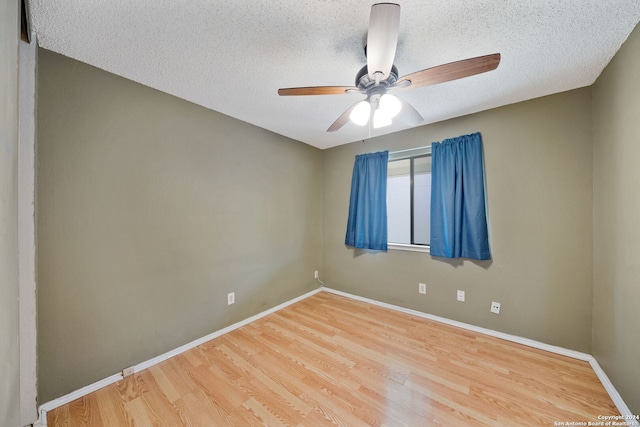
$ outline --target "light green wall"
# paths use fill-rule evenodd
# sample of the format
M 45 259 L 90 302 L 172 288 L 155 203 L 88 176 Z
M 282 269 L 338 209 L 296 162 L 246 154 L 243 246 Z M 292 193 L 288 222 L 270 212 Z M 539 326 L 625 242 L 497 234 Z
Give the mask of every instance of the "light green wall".
M 314 289 L 313 271 L 321 269 L 321 195 L 322 153 L 316 149 L 42 49 L 39 53 L 38 170 L 39 401 L 45 402 L 113 374 Z M 236 305 L 227 306 L 227 292 L 236 291 Z
M 17 178 L 18 126 L 18 22 L 19 14 L 17 1 L 1 1 L 0 6 L 0 426 L 19 426 L 20 367 L 19 354 L 18 272 L 17 239 L 18 222 L 17 209 Z
M 589 353 L 591 347 L 592 251 L 592 157 L 590 89 L 586 88 L 542 98 L 385 136 L 333 148 L 324 152 L 324 282 L 330 287 L 404 307 Z M 453 261 L 432 258 L 427 254 L 391 250 L 377 253 L 355 250 L 344 245 L 352 167 L 356 154 L 387 149 L 393 151 L 429 145 L 431 142 L 478 131 L 483 134 L 488 194 L 490 241 L 493 260 L 489 262 Z M 491 300 L 502 303 L 501 315 L 490 314 Z M 466 291 L 466 303 L 456 302 L 457 289 Z M 418 295 L 418 282 L 427 283 L 427 295 Z
M 597 81 L 593 88 L 594 170 L 594 246 L 593 353 L 633 413 L 640 414 L 640 250 L 640 106 L 640 26 L 631 35 Z

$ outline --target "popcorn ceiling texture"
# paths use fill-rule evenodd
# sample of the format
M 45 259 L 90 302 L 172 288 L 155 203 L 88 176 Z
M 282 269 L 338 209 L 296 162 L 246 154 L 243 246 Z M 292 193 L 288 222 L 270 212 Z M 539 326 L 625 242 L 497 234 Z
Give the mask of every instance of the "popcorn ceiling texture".
M 356 73 L 366 63 L 363 48 L 372 0 L 254 0 L 250 1 L 192 0 L 31 0 L 32 25 L 41 47 L 67 56 L 241 120 L 322 149 L 407 128 L 398 124 L 374 131 L 350 123 L 334 134 L 325 131 L 341 113 L 364 96 L 359 94 L 297 97 L 278 97 L 277 89 L 283 87 L 331 85 L 353 85 Z M 401 2 L 400 38 L 395 63 L 401 76 L 440 64 L 497 52 L 502 53 L 502 62 L 496 71 L 438 85 L 403 92 L 399 94 L 423 115 L 425 124 L 592 84 L 640 20 L 640 0 L 511 0 L 507 2 L 499 0 L 415 0 Z

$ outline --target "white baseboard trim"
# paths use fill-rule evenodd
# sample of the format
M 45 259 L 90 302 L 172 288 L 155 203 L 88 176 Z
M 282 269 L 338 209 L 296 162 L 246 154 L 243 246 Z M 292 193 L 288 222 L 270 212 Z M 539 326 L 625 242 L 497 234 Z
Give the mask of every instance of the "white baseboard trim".
M 588 362 L 603 385 L 622 416 L 627 418 L 619 421 L 626 421 L 630 427 L 640 427 L 638 421 L 631 418 L 634 416 L 596 360 L 592 355 L 497 331 L 398 306 L 363 297 L 323 286 L 314 290 L 260 313 L 158 356 L 134 366 L 134 373 L 144 370 L 172 357 L 185 352 L 202 344 L 255 321 L 268 315 L 323 291 L 423 318 L 467 330 L 517 343 Z M 120 372 L 39 406 L 39 419 L 34 423 L 34 427 L 47 427 L 47 412 L 123 379 L 122 373 Z
M 170 358 L 185 352 L 202 344 L 239 328 L 284 308 L 318 293 L 322 291 L 321 287 L 290 300 L 236 323 L 215 332 L 146 361 L 133 366 L 133 373 L 138 372 L 153 366 Z M 47 412 L 57 408 L 109 385 L 118 382 L 124 378 L 121 371 L 120 372 L 53 400 L 45 403 L 39 406 L 39 418 L 33 427 L 47 427 Z
M 314 290 L 262 312 L 201 338 L 163 354 L 147 361 L 134 366 L 134 373 L 148 368 L 172 357 L 185 352 L 195 347 L 232 331 L 246 325 L 275 312 L 318 293 L 321 292 L 321 287 Z
M 122 373 L 118 373 L 74 391 L 68 394 L 39 406 L 39 425 L 43 426 L 47 426 L 47 422 L 46 413 L 54 409 L 84 396 L 123 379 Z
M 537 341 L 492 330 L 430 314 L 410 309 L 351 294 L 345 292 L 323 287 L 322 290 L 349 298 L 412 315 L 456 327 L 478 333 L 498 338 L 540 349 L 584 361 L 589 361 L 592 356 L 588 354 L 560 347 L 547 344 Z
M 640 427 L 640 423 L 636 417 L 638 414 L 633 414 L 611 382 L 608 377 L 595 358 L 592 356 L 589 363 L 619 411 L 623 418 L 623 419 L 614 421 L 626 422 L 628 427 Z
M 330 288 L 323 286 L 322 291 L 331 293 L 386 308 L 445 324 L 478 333 L 521 344 L 538 349 L 584 361 L 589 363 L 623 418 L 617 421 L 622 422 L 626 422 L 629 427 L 640 427 L 640 425 L 626 404 L 596 360 L 592 355 L 548 344 L 534 340 L 512 335 L 441 317 L 363 297 Z

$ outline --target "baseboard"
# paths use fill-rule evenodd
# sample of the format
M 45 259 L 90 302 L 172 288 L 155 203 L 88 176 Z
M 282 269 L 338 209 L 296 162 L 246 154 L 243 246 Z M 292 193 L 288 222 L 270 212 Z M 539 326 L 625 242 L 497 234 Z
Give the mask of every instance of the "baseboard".
M 158 356 L 134 366 L 134 373 L 146 369 L 172 357 L 178 355 L 209 341 L 248 324 L 311 296 L 323 291 L 423 318 L 467 330 L 517 343 L 584 361 L 590 364 L 622 416 L 627 417 L 626 421 L 630 427 L 640 427 L 637 421 L 632 419 L 633 415 L 597 361 L 592 355 L 497 331 L 398 306 L 363 297 L 323 286 L 314 290 L 260 313 Z M 61 397 L 43 404 L 39 408 L 39 418 L 33 427 L 47 427 L 47 412 L 123 379 L 122 373 L 118 373 Z
M 628 427 L 640 427 L 640 425 L 626 404 L 596 360 L 592 355 L 548 344 L 534 340 L 500 332 L 453 320 L 406 308 L 359 296 L 323 286 L 322 291 L 331 293 L 367 303 L 423 318 L 456 327 L 478 333 L 525 345 L 534 348 L 588 362 L 591 366 L 600 381 L 607 392 L 623 418 L 616 421 L 621 422 L 626 422 Z
M 153 366 L 170 358 L 185 352 L 202 344 L 239 328 L 311 296 L 321 292 L 321 287 L 299 296 L 234 324 L 224 328 L 151 359 L 133 366 L 133 373 L 138 372 Z M 122 373 L 120 372 L 53 400 L 45 403 L 39 406 L 39 418 L 33 427 L 47 427 L 47 412 L 57 408 L 123 379 Z
M 70 393 L 40 406 L 38 410 L 39 414 L 39 426 L 47 426 L 47 418 L 46 416 L 47 412 L 66 404 L 116 382 L 123 379 L 122 373 L 118 373 L 74 391 Z
M 349 298 L 412 315 L 456 327 L 485 335 L 503 339 L 513 342 L 544 350 L 576 359 L 588 362 L 592 356 L 588 354 L 560 347 L 521 337 L 496 331 L 430 314 L 374 300 L 325 287 L 321 287 L 322 290 Z
M 623 419 L 614 421 L 622 422 L 626 422 L 626 426 L 631 427 L 640 427 L 640 423 L 637 418 L 637 414 L 633 414 L 611 382 L 608 377 L 593 355 L 589 363 L 619 411 Z

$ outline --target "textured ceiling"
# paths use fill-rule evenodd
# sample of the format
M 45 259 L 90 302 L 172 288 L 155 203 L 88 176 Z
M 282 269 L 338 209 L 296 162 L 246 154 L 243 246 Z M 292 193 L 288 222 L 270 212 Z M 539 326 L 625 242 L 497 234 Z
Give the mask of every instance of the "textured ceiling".
M 349 123 L 336 133 L 325 132 L 335 119 L 364 95 L 356 94 L 295 97 L 279 97 L 276 89 L 283 87 L 327 85 L 353 86 L 356 73 L 366 62 L 363 49 L 372 1 L 356 0 L 152 0 L 29 0 L 32 24 L 40 46 L 241 120 L 322 149 L 407 128 L 403 124 L 375 130 Z M 640 0 L 407 0 L 398 2 L 401 6 L 400 34 L 395 63 L 401 76 L 444 63 L 497 52 L 502 54 L 502 62 L 496 71 L 433 86 L 404 91 L 400 95 L 423 115 L 425 124 L 592 84 L 640 20 Z

